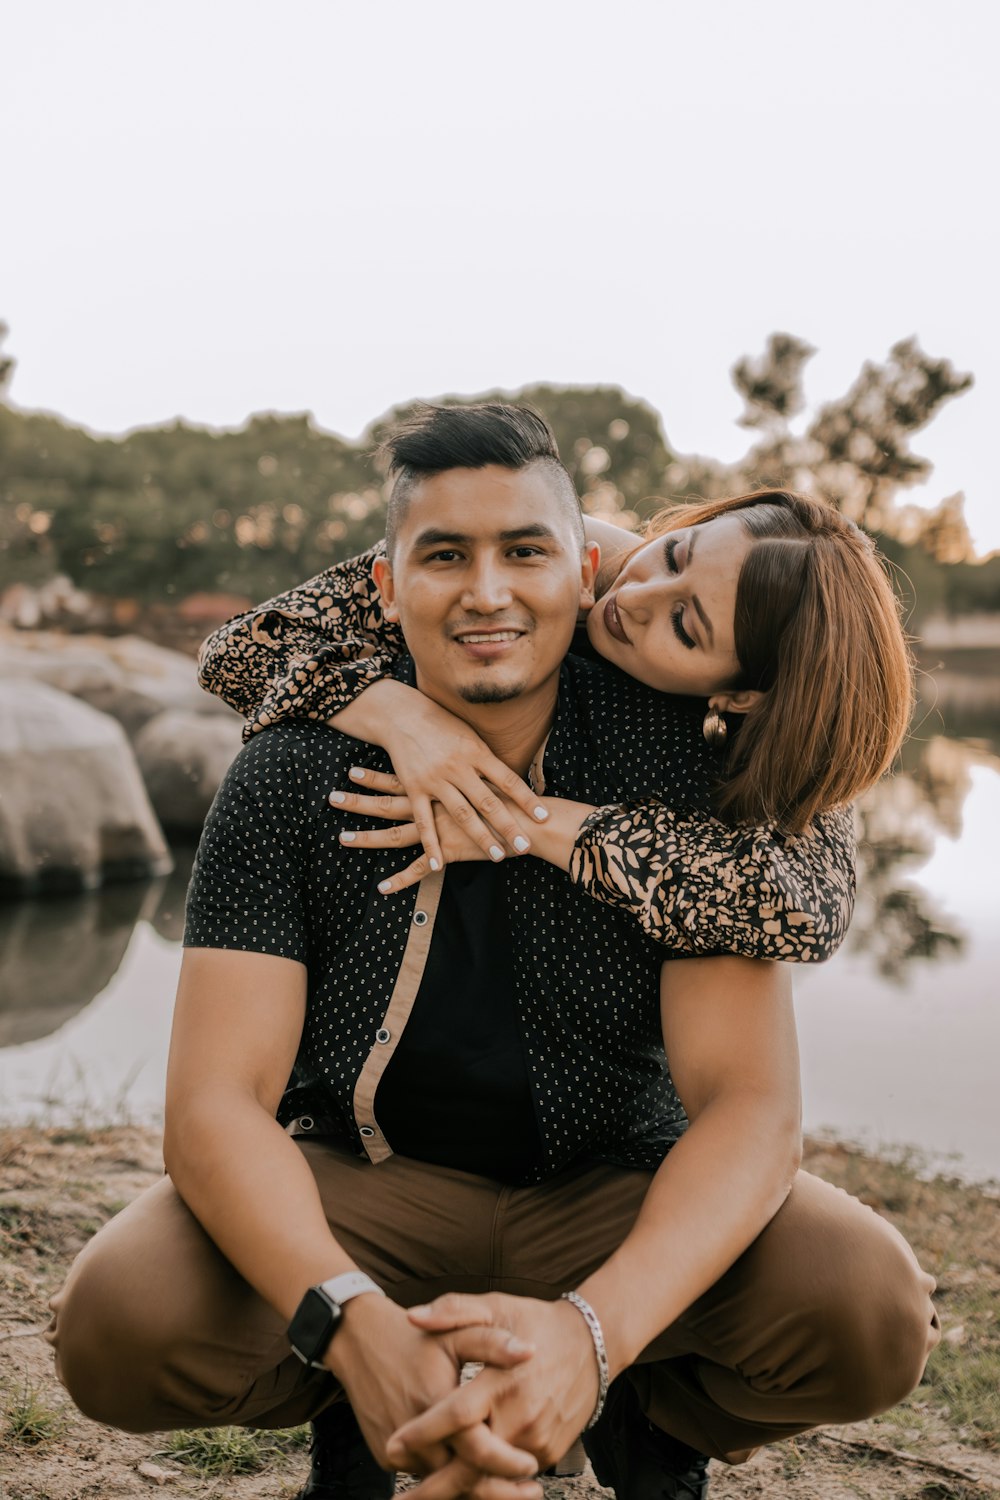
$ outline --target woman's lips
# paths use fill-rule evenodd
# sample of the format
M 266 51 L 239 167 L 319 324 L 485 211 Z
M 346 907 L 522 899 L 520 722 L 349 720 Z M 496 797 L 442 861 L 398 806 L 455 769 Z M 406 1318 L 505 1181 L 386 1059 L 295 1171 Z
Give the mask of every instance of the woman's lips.
M 609 633 L 616 639 L 626 644 L 632 644 L 622 625 L 614 596 L 607 600 L 604 609 L 604 620 Z

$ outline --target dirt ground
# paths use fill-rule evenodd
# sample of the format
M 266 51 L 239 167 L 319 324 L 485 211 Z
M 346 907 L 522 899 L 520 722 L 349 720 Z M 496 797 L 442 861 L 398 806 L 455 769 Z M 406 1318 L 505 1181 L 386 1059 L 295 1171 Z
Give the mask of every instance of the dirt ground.
M 158 1176 L 162 1169 L 156 1132 L 130 1127 L 93 1131 L 0 1129 L 0 1500 L 129 1500 L 155 1491 L 207 1500 L 291 1500 L 306 1473 L 305 1431 L 275 1450 L 271 1439 L 220 1430 L 199 1442 L 116 1433 L 78 1416 L 54 1379 L 48 1347 L 40 1336 L 48 1294 L 59 1284 L 74 1254 L 97 1228 Z M 711 1500 L 746 1500 L 763 1496 L 802 1500 L 968 1500 L 1000 1495 L 1000 1213 L 996 1196 L 948 1179 L 925 1180 L 911 1161 L 879 1161 L 845 1146 L 812 1142 L 807 1151 L 808 1168 L 857 1194 L 899 1225 L 938 1280 L 945 1337 L 920 1388 L 906 1403 L 876 1421 L 817 1433 L 765 1450 L 741 1469 L 712 1465 Z M 603 1494 L 587 1474 L 579 1480 L 546 1480 L 547 1500 L 590 1500 Z

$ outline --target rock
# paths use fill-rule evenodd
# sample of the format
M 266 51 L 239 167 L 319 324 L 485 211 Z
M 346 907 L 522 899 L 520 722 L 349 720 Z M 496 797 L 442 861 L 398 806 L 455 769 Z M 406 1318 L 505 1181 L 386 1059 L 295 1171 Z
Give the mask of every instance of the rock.
M 199 831 L 220 783 L 241 744 L 241 721 L 233 714 L 224 718 L 180 711 L 169 711 L 161 714 L 146 724 L 135 738 L 135 751 L 151 801 L 162 824 L 171 829 Z
M 43 682 L 84 701 L 119 721 L 132 738 L 146 722 L 170 708 L 238 722 L 237 716 L 221 701 L 198 687 L 195 661 L 187 656 L 134 636 L 113 637 L 67 635 L 49 631 L 18 632 L 7 629 L 0 633 L 0 675 Z
M 172 862 L 130 747 L 120 726 L 112 719 L 71 696 L 40 683 L 0 678 L 0 895 L 32 895 L 42 891 L 91 889 L 107 880 L 141 878 L 168 871 Z
M 184 1477 L 183 1472 L 177 1465 L 169 1467 L 149 1460 L 142 1460 L 135 1466 L 139 1475 L 160 1486 L 177 1481 Z

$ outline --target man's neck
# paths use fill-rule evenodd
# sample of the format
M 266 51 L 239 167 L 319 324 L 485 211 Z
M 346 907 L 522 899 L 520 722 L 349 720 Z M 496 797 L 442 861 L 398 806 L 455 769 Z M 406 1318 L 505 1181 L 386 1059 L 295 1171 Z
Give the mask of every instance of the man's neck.
M 552 726 L 558 694 L 558 674 L 541 687 L 530 693 L 497 703 L 469 703 L 458 697 L 445 702 L 439 696 L 433 699 L 469 724 L 497 757 L 523 778 L 527 777 L 530 765 Z M 417 687 L 421 683 L 417 673 Z

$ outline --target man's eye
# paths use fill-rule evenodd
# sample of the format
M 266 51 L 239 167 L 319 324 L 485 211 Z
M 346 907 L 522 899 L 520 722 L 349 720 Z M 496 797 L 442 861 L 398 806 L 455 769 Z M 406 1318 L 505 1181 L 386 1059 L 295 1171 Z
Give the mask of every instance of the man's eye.
M 688 649 L 694 649 L 697 643 L 686 631 L 683 626 L 683 608 L 679 605 L 671 614 L 671 619 L 674 632 L 680 642 Z
M 455 549 L 441 549 L 432 553 L 427 556 L 427 561 L 437 561 L 450 562 L 456 559 L 460 555 Z
M 526 544 L 512 549 L 512 556 L 523 558 L 543 555 L 542 549 L 536 546 Z

